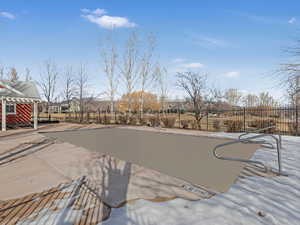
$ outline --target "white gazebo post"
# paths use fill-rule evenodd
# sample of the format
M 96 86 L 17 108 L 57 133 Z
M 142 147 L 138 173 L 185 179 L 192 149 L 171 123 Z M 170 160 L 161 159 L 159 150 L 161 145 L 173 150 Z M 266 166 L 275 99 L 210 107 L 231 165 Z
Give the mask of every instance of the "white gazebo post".
M 35 100 L 34 105 L 34 128 L 35 130 L 38 129 L 38 104 Z
M 6 98 L 5 100 L 2 96 L 2 131 L 6 131 Z

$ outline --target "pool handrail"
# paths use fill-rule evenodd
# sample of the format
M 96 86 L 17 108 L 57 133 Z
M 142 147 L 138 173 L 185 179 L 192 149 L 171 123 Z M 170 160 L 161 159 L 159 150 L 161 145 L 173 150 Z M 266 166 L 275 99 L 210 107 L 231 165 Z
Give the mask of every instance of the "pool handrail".
M 267 137 L 268 136 L 273 138 L 276 142 L 277 154 L 278 168 L 278 172 L 272 171 L 279 174 L 277 175 L 287 175 L 282 173 L 281 160 L 281 155 L 279 143 L 279 139 L 272 134 L 259 134 L 257 135 L 245 138 L 227 142 L 222 144 L 216 145 L 213 150 L 213 155 L 218 159 L 225 160 L 236 161 L 254 164 L 258 164 L 264 167 L 264 168 L 267 173 L 269 169 L 268 168 L 265 164 L 259 161 L 253 160 L 242 159 L 238 158 L 224 157 L 218 155 L 216 151 L 220 148 L 225 146 L 235 144 L 242 143 L 247 144 L 245 143 L 256 144 L 258 143 L 254 141 L 255 142 L 251 141 L 257 138 Z
M 238 139 L 241 140 L 241 138 L 247 135 L 252 134 L 258 133 L 262 131 L 268 130 L 272 128 L 276 128 L 276 126 L 274 125 L 271 126 L 263 128 L 255 129 L 257 130 L 248 131 L 240 135 L 239 135 Z M 267 140 L 262 140 L 260 141 L 255 141 L 256 144 L 263 144 L 268 145 L 272 148 L 275 149 L 274 145 L 272 143 L 265 141 Z M 282 147 L 282 138 L 280 134 L 278 134 L 279 145 L 281 149 Z

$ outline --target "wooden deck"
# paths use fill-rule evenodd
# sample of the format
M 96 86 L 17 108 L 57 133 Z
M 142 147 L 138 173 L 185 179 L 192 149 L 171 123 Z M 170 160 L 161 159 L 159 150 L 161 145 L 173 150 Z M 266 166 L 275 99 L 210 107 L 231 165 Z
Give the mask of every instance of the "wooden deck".
M 92 183 L 84 179 L 84 177 L 69 184 L 63 184 L 40 193 L 31 194 L 21 198 L 0 202 L 0 224 L 3 225 L 27 224 L 34 221 L 37 224 L 61 224 L 58 222 L 70 222 L 75 225 L 95 225 L 109 217 L 111 209 L 100 200 L 95 193 L 98 192 L 94 188 Z

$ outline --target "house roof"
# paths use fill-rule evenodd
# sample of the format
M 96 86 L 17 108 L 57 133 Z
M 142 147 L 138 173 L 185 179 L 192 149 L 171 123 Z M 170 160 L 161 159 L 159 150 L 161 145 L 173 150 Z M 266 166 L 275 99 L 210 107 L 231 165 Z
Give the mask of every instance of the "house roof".
M 40 96 L 36 85 L 34 82 L 30 81 L 16 81 L 0 80 L 0 97 L 18 98 L 29 99 L 33 99 L 40 100 Z

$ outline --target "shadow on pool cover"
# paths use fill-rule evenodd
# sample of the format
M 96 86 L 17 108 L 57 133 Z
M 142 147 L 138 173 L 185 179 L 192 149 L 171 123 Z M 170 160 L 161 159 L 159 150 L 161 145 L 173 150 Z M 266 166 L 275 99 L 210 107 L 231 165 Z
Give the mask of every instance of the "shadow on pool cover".
M 229 139 L 205 137 L 206 136 L 199 136 L 176 134 L 161 132 L 136 130 L 132 129 L 116 128 L 97 129 L 59 132 L 44 133 L 47 136 L 57 138 L 60 140 L 94 151 L 108 154 L 114 157 L 165 173 L 166 174 L 185 180 L 194 184 L 198 184 L 203 186 L 220 192 L 224 192 L 228 190 L 231 184 L 233 184 L 246 163 L 219 160 L 214 157 L 212 153 L 213 148 L 218 144 L 228 141 Z M 238 144 L 224 147 L 221 155 L 247 159 L 249 160 L 258 147 L 257 144 Z

